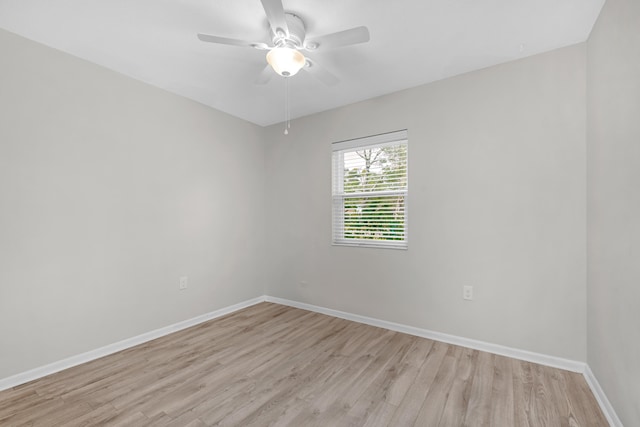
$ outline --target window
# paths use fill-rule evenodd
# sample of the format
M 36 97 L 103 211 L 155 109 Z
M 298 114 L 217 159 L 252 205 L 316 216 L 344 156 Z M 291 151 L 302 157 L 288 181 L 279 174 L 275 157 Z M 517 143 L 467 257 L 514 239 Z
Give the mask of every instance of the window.
M 408 143 L 406 130 L 335 143 L 332 145 L 333 243 L 339 245 L 396 248 L 407 249 L 407 244 Z

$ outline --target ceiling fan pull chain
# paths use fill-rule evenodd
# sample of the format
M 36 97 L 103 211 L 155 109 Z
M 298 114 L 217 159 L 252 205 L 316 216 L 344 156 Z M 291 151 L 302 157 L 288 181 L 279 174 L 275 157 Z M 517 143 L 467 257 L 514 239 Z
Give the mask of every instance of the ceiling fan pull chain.
M 289 89 L 289 78 L 285 76 L 285 127 L 284 134 L 288 136 L 288 130 L 290 127 L 290 110 Z
M 291 110 L 290 87 L 290 82 L 288 77 L 286 80 L 287 101 L 287 128 L 289 128 L 290 130 Z

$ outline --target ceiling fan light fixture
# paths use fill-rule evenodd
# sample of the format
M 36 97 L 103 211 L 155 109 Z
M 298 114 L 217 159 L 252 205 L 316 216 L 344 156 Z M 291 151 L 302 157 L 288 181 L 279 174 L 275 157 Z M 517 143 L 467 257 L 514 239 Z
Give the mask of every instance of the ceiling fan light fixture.
M 267 53 L 266 58 L 269 65 L 281 76 L 287 77 L 295 75 L 305 64 L 306 60 L 303 54 L 298 51 L 298 50 L 287 47 L 275 47 Z

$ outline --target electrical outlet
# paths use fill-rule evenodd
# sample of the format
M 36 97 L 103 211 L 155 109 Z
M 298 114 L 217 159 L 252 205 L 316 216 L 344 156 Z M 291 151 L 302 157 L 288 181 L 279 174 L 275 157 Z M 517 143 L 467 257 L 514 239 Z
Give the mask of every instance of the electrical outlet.
M 473 300 L 473 287 L 471 286 L 463 286 L 463 299 L 466 300 Z
M 188 286 L 188 276 L 183 276 L 179 278 L 179 289 L 182 290 L 186 290 Z

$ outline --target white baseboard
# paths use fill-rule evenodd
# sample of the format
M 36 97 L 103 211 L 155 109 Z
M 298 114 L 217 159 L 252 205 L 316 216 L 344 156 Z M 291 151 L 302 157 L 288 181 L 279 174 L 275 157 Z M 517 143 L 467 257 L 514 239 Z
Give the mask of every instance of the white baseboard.
M 74 356 L 40 367 L 2 379 L 0 379 L 0 391 L 5 390 L 30 381 L 85 363 L 117 352 L 187 328 L 225 315 L 256 304 L 265 301 L 265 297 L 261 296 L 256 298 L 251 299 L 180 322 L 130 338 Z
M 298 302 L 280 298 L 267 296 L 266 301 L 303 309 L 374 326 L 447 343 L 483 351 L 543 365 L 579 373 L 584 373 L 586 363 L 532 352 L 466 338 L 456 336 L 377 319 Z
M 93 350 L 15 375 L 0 380 L 0 391 L 8 389 L 37 379 L 132 347 L 189 327 L 232 313 L 239 310 L 265 301 L 302 309 L 399 332 L 492 353 L 504 356 L 583 374 L 607 419 L 612 427 L 623 427 L 616 413 L 589 367 L 585 363 L 508 347 L 437 332 L 336 310 L 271 296 L 260 296 L 189 319 Z
M 624 427 L 611 404 L 593 373 L 588 365 L 586 365 L 584 376 L 587 383 L 592 391 L 611 427 Z
M 513 348 L 437 332 L 354 314 L 276 297 L 266 296 L 265 301 L 289 306 L 378 327 L 399 332 L 487 352 L 552 367 L 583 374 L 611 427 L 623 427 L 613 408 L 589 367 L 586 363 Z

